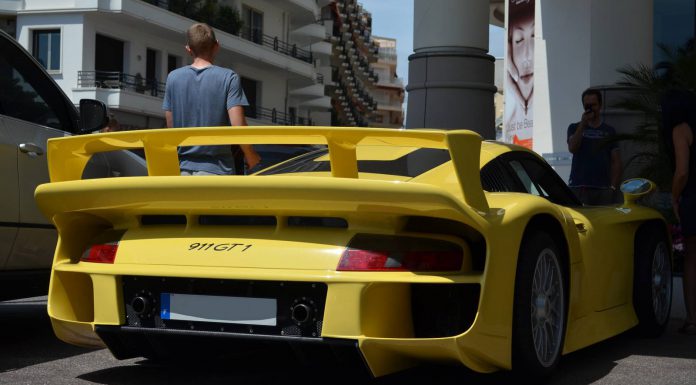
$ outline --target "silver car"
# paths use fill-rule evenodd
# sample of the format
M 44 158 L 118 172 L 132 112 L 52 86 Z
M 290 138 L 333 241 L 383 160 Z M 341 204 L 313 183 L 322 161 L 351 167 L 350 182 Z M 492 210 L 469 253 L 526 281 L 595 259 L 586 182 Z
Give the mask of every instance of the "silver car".
M 107 117 L 105 104 L 92 100 L 82 100 L 80 112 L 36 60 L 8 34 L 0 31 L 0 179 L 2 183 L 0 190 L 0 300 L 46 294 L 49 274 L 57 237 L 55 227 L 39 211 L 34 200 L 34 191 L 37 185 L 49 182 L 46 152 L 46 139 L 94 131 L 104 126 Z M 90 176 L 113 176 L 146 175 L 144 160 L 129 152 L 119 152 L 92 159 L 85 172 Z

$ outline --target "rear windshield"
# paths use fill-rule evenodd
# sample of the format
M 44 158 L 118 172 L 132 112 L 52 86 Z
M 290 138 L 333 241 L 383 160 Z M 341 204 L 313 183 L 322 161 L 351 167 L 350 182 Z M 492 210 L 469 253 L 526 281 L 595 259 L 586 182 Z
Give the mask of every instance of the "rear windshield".
M 391 175 L 409 177 L 415 177 L 424 173 L 450 160 L 449 151 L 442 149 L 438 149 L 420 148 L 398 158 L 390 160 L 358 160 L 358 172 Z M 298 173 L 319 172 L 331 172 L 330 162 L 326 160 L 316 160 L 328 154 L 328 149 L 322 149 L 302 155 L 283 164 L 259 173 L 258 175 L 272 175 Z

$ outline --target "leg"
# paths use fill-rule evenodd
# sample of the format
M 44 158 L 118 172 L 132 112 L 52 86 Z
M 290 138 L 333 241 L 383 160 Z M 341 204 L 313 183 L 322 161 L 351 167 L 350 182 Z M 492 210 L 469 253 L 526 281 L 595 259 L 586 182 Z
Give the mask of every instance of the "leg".
M 684 298 L 686 307 L 687 319 L 688 323 L 696 324 L 696 235 L 695 235 L 685 237 L 685 248 L 683 282 Z

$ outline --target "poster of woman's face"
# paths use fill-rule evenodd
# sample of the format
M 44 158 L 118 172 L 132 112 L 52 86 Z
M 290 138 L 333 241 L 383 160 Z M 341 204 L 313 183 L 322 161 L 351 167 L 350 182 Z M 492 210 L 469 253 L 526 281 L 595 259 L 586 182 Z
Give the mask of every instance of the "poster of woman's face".
M 535 20 L 534 16 L 535 6 L 535 0 L 508 0 L 508 22 L 507 35 L 508 39 L 506 61 L 504 126 L 504 141 L 520 144 L 532 149 L 533 115 L 532 104 L 533 100 L 534 78 L 534 56 Z

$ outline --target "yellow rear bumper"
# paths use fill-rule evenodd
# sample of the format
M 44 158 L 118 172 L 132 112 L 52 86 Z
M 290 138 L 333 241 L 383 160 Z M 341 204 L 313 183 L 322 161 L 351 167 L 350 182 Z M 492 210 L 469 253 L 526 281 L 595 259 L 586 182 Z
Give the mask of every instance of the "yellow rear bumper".
M 97 325 L 125 325 L 125 318 L 121 276 L 128 275 L 246 280 L 293 281 L 322 282 L 327 284 L 327 293 L 321 337 L 357 341 L 361 354 L 373 375 L 380 376 L 410 367 L 421 361 L 431 361 L 460 363 L 481 373 L 510 368 L 509 351 L 509 337 L 502 333 L 496 333 L 479 313 L 470 328 L 459 335 L 436 338 L 415 338 L 409 296 L 410 285 L 419 283 L 450 284 L 458 283 L 481 284 L 482 277 L 478 275 L 439 276 L 408 273 L 381 274 L 359 273 L 346 273 L 313 270 L 297 271 L 262 269 L 234 269 L 232 274 L 224 269 L 205 267 L 110 265 L 87 263 L 63 263 L 54 266 L 49 294 L 48 309 L 56 335 L 63 341 L 82 346 L 101 347 L 105 346 L 94 331 Z

